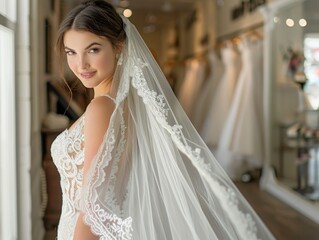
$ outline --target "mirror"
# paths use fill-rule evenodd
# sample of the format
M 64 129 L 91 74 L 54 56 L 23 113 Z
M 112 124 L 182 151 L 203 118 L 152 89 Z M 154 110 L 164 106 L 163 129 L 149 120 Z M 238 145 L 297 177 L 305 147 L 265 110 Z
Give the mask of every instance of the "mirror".
M 293 0 L 287 1 L 283 0 L 274 2 L 262 10 L 265 18 L 265 67 L 265 87 L 264 92 L 265 102 L 265 121 L 266 149 L 266 158 L 265 173 L 262 180 L 262 186 L 266 189 L 315 221 L 319 223 L 319 12 L 319 0 Z

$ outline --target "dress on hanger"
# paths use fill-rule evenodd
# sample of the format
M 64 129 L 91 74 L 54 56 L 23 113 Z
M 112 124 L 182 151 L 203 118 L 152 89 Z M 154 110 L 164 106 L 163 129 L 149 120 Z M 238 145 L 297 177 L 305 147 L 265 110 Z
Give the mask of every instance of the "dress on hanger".
M 239 46 L 243 65 L 239 76 L 232 103 L 224 126 L 222 130 L 221 136 L 217 152 L 217 158 L 231 178 L 238 179 L 243 172 L 252 168 L 261 167 L 262 163 L 263 144 L 261 130 L 262 126 L 260 120 L 260 101 L 258 101 L 261 96 L 257 96 L 255 92 L 260 92 L 260 79 L 256 79 L 257 74 L 254 72 L 259 72 L 261 69 L 261 65 L 256 60 L 255 55 L 258 49 L 258 43 L 250 43 L 249 39 L 243 38 Z
M 192 59 L 186 62 L 186 71 L 184 81 L 181 87 L 180 93 L 178 94 L 178 98 L 184 110 L 190 119 L 192 119 L 193 112 L 195 104 L 197 100 L 202 85 L 204 81 L 205 75 L 205 63 L 197 59 Z
M 214 51 L 210 51 L 207 56 L 210 72 L 208 78 L 204 82 L 203 86 L 201 87 L 201 91 L 197 101 L 193 116 L 193 123 L 196 129 L 200 131 L 207 116 L 208 112 L 210 108 L 215 94 L 216 88 L 224 71 L 224 67 L 222 62 L 219 56 Z
M 233 97 L 234 91 L 236 85 L 237 79 L 240 69 L 240 59 L 238 54 L 232 45 L 229 45 L 221 50 L 221 56 L 225 69 L 224 73 L 220 80 L 214 95 L 209 112 L 201 130 L 200 133 L 202 137 L 206 143 L 210 148 L 214 148 L 218 143 L 220 139 L 221 130 L 222 130 L 230 108 Z

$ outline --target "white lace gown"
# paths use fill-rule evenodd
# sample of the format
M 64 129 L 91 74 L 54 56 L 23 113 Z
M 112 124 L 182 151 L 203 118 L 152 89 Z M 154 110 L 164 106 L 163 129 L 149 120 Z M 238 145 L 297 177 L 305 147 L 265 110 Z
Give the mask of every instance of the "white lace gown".
M 60 134 L 54 141 L 51 147 L 51 152 L 53 160 L 60 174 L 61 179 L 60 181 L 62 192 L 62 208 L 59 225 L 58 226 L 58 240 L 69 240 L 73 239 L 74 230 L 80 211 L 80 199 L 82 187 L 84 155 L 84 135 L 83 131 L 84 125 L 84 114 L 69 131 L 68 128 Z

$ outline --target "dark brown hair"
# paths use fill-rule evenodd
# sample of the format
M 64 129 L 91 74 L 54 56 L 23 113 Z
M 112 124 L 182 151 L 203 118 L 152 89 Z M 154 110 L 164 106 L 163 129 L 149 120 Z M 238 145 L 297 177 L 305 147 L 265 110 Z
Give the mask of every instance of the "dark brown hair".
M 72 29 L 82 31 L 87 31 L 92 33 L 96 35 L 106 37 L 111 43 L 114 48 L 119 48 L 123 43 L 126 38 L 123 21 L 120 15 L 116 11 L 114 7 L 109 3 L 103 0 L 90 0 L 82 3 L 69 12 L 61 24 L 58 32 L 58 36 L 56 44 L 56 49 L 60 60 L 64 54 L 64 35 L 68 30 Z
M 72 29 L 82 31 L 87 31 L 99 36 L 107 38 L 111 43 L 114 49 L 119 49 L 123 44 L 126 38 L 124 22 L 113 6 L 107 2 L 103 0 L 91 0 L 83 2 L 70 11 L 62 22 L 59 29 L 56 44 L 56 48 L 57 56 L 60 61 L 60 71 L 61 77 L 64 82 L 69 90 L 70 94 L 70 102 L 73 94 L 71 88 L 68 83 L 64 76 L 64 61 L 66 57 L 65 51 L 64 40 L 64 36 L 66 32 Z M 75 87 L 73 83 L 72 89 L 77 89 L 77 85 L 78 81 L 76 81 Z

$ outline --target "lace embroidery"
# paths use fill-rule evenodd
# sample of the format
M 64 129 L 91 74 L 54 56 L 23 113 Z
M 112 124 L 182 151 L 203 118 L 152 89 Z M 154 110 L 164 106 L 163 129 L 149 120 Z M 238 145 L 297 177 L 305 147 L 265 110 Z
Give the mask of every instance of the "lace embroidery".
M 239 234 L 240 235 L 241 235 L 243 239 L 251 240 L 255 240 L 259 239 L 256 234 L 257 233 L 257 229 L 256 224 L 252 218 L 250 214 L 246 214 L 239 210 L 238 205 L 238 201 L 236 197 L 236 193 L 231 189 L 221 185 L 220 183 L 214 180 L 213 180 L 209 182 L 213 185 L 211 186 L 216 189 L 216 193 L 217 197 L 222 201 L 220 201 L 223 207 L 228 210 L 227 213 L 229 214 L 230 218 L 233 222 L 240 223 L 242 224 L 240 226 L 236 228 Z
M 165 97 L 152 90 L 149 89 L 147 82 L 143 75 L 142 68 L 148 66 L 147 63 L 144 63 L 138 58 L 137 63 L 134 67 L 132 84 L 137 90 L 138 95 L 142 97 L 145 104 L 149 107 L 151 111 L 154 115 L 159 123 L 171 134 L 172 138 L 180 150 L 183 152 L 191 159 L 207 170 L 211 169 L 211 165 L 209 163 L 205 163 L 203 158 L 201 157 L 199 148 L 192 149 L 188 144 L 181 141 L 185 139 L 182 130 L 182 126 L 178 124 L 172 126 L 167 123 L 167 117 L 169 112 L 169 108 L 164 108 L 167 106 Z
M 72 238 L 77 217 L 80 211 L 80 199 L 82 188 L 83 174 L 84 148 L 84 137 L 83 133 L 84 117 L 83 115 L 72 131 L 66 130 L 59 135 L 52 144 L 51 151 L 53 160 L 61 176 L 61 188 L 63 195 L 63 202 L 61 218 L 58 229 L 58 237 L 63 240 Z
M 230 188 L 223 185 L 211 177 L 212 173 L 212 165 L 209 163 L 205 163 L 204 159 L 201 156 L 201 149 L 197 148 L 193 149 L 187 142 L 182 131 L 182 126 L 176 123 L 172 126 L 168 123 L 167 119 L 170 112 L 169 108 L 165 107 L 167 106 L 165 98 L 163 95 L 159 95 L 156 91 L 150 89 L 143 74 L 142 68 L 149 66 L 140 59 L 137 59 L 135 66 L 134 65 L 132 84 L 137 91 L 138 95 L 142 97 L 143 101 L 153 114 L 161 125 L 170 133 L 173 140 L 179 149 L 189 157 L 197 168 L 206 178 L 216 191 L 216 193 L 219 198 L 222 205 L 227 211 L 231 215 L 230 219 L 235 223 L 242 223 L 242 226 L 236 228 L 239 234 L 245 239 L 253 240 L 254 239 L 258 239 L 256 235 L 257 230 L 256 225 L 250 214 L 246 214 L 239 210 L 235 192 Z
M 122 153 L 123 153 L 126 141 L 125 138 L 125 124 L 123 116 L 123 112 L 122 108 L 119 108 L 119 113 L 121 117 L 120 121 L 121 137 L 119 143 L 117 147 L 117 150 L 114 157 L 114 163 L 111 172 L 110 177 L 110 181 L 109 186 L 107 192 L 108 199 L 108 203 L 114 210 L 118 215 L 122 216 L 124 215 L 123 211 L 124 210 L 120 208 L 120 204 L 118 203 L 114 193 L 116 177 L 116 173 L 118 172 L 118 164 Z
M 106 224 L 100 226 L 106 226 L 106 228 L 107 232 L 106 232 L 96 224 L 91 225 L 91 228 L 93 232 L 99 236 L 101 236 L 100 239 L 103 239 L 108 240 L 112 239 L 131 240 L 132 238 L 132 218 L 130 217 L 123 220 L 123 219 L 119 217 L 114 214 L 108 212 L 101 208 L 99 204 L 94 204 L 92 207 L 95 214 L 95 218 L 97 218 Z M 90 219 L 85 219 L 88 220 Z
M 58 147 L 57 144 L 57 140 L 52 146 L 52 153 L 53 159 L 61 175 L 62 191 L 69 196 L 70 199 L 74 201 L 79 199 L 79 194 L 78 190 L 80 190 L 82 186 L 83 175 L 83 171 L 84 151 L 83 152 L 84 136 L 82 130 L 84 119 L 84 117 L 82 117 L 72 131 L 65 130 L 57 139 L 64 148 Z
M 77 216 L 80 208 L 80 200 L 83 176 L 84 148 L 83 150 L 84 137 L 82 130 L 84 123 L 84 117 L 71 131 L 65 130 L 57 139 L 52 146 L 52 155 L 59 170 L 61 175 L 61 183 L 64 199 L 62 220 L 59 225 L 59 239 L 70 239 L 72 238 Z M 123 211 L 119 206 L 116 200 L 114 192 L 115 184 L 115 176 L 118 170 L 117 164 L 124 149 L 125 143 L 125 127 L 122 108 L 120 109 L 121 119 L 121 137 L 114 158 L 114 163 L 111 171 L 109 188 L 107 191 L 107 203 L 112 210 L 111 213 L 101 208 L 99 204 L 95 202 L 89 204 L 89 213 L 85 217 L 86 222 L 91 226 L 93 232 L 102 237 L 99 239 L 117 239 L 130 240 L 132 237 L 132 218 L 121 219 L 118 215 L 123 215 Z M 115 143 L 114 129 L 111 125 L 109 135 L 107 138 L 107 144 L 106 148 L 110 151 L 104 151 L 102 158 L 107 160 L 104 167 L 108 165 L 111 158 L 111 154 Z M 103 225 L 97 223 L 103 222 Z M 64 146 L 62 149 L 60 146 Z M 103 178 L 105 178 L 104 173 Z

